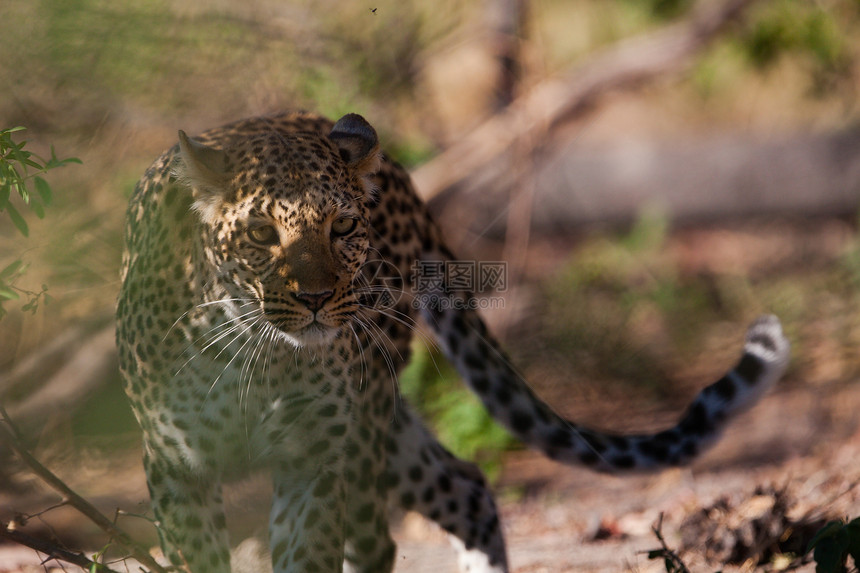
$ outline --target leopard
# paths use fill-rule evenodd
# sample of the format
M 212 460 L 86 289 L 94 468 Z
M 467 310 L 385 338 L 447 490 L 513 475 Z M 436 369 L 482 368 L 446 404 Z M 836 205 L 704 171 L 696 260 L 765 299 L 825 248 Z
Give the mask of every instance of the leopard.
M 474 463 L 458 458 L 442 445 L 401 394 L 397 380 L 410 358 L 416 336 L 432 337 L 489 413 L 522 442 L 558 462 L 605 472 L 653 471 L 689 463 L 715 443 L 731 419 L 753 406 L 785 371 L 790 347 L 777 317 L 765 314 L 749 326 L 738 363 L 694 397 L 675 425 L 655 433 L 627 434 L 599 431 L 563 418 L 533 391 L 481 318 L 474 291 L 442 274 L 431 297 L 417 279 L 416 264 L 458 261 L 404 169 L 381 150 L 377 132 L 361 115 L 347 114 L 335 122 L 313 112 L 291 111 L 241 120 L 191 137 L 179 130 L 178 141 L 145 171 L 129 201 L 117 312 L 117 341 L 123 386 L 142 433 L 144 469 L 163 554 L 173 567 L 193 573 L 227 573 L 232 566 L 222 485 L 253 470 L 271 474 L 272 498 L 267 530 L 271 569 L 275 572 L 391 572 L 397 551 L 390 532 L 390 509 L 417 512 L 441 527 L 452 541 L 462 573 L 502 573 L 510 570 L 499 512 L 486 478 Z

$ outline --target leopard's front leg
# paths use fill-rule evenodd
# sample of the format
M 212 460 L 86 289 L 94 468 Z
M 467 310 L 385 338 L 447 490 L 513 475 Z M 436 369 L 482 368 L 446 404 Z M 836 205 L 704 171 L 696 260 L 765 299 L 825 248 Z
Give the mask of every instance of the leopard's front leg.
M 272 565 L 274 573 L 292 573 L 339 572 L 343 571 L 345 535 L 346 494 L 341 461 L 315 469 L 313 476 L 298 472 L 286 462 L 274 471 L 274 492 L 269 528 Z
M 320 391 L 315 394 L 298 394 L 293 398 L 280 401 L 272 415 L 263 423 L 261 430 L 269 445 L 273 479 L 273 496 L 269 525 L 269 534 L 273 573 L 288 573 L 342 572 L 345 555 L 347 496 L 346 468 L 349 452 L 347 445 L 353 426 L 351 387 L 343 380 L 327 374 L 318 379 Z
M 229 543 L 222 498 L 220 480 L 209 476 L 205 477 L 192 472 L 183 464 L 173 462 L 147 447 L 144 461 L 150 493 L 155 512 L 162 550 L 173 565 L 191 573 L 230 573 Z

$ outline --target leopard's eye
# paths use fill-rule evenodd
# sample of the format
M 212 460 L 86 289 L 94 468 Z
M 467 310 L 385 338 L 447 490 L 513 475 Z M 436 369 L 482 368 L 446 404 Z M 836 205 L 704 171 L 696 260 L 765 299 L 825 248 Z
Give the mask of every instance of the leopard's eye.
M 349 217 L 341 217 L 333 221 L 331 229 L 333 235 L 340 236 L 348 235 L 350 233 L 357 227 L 357 219 Z
M 276 244 L 278 241 L 278 234 L 274 227 L 270 225 L 261 225 L 259 226 L 248 228 L 247 234 L 251 241 L 262 246 L 270 246 Z

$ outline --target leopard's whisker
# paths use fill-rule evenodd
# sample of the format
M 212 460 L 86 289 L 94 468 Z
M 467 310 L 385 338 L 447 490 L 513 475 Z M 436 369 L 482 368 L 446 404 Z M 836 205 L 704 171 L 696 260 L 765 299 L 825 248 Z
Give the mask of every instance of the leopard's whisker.
M 211 328 L 185 347 L 183 354 L 194 348 L 196 342 L 205 342 L 204 346 L 192 354 L 180 367 L 173 375 L 178 375 L 191 362 L 203 354 L 209 349 L 242 328 L 244 325 L 255 322 L 262 314 L 262 310 L 256 309 L 252 311 L 219 324 Z M 222 347 L 212 360 L 217 360 L 229 345 Z M 211 335 L 213 337 L 207 341 L 205 339 Z
M 254 373 L 258 360 L 263 348 L 262 340 L 268 323 L 265 319 L 262 323 L 262 332 L 256 332 L 252 333 L 251 338 L 256 338 L 258 341 L 245 351 L 245 357 L 241 366 L 238 378 L 239 403 L 243 410 L 247 410 L 247 406 L 246 401 L 251 393 L 251 387 L 253 383 Z
M 391 341 L 387 334 L 371 321 L 366 321 L 357 316 L 354 319 L 356 324 L 360 325 L 370 340 L 378 350 L 385 363 L 389 373 L 390 380 L 394 388 L 395 396 L 398 395 L 399 389 L 397 382 L 397 369 L 385 340 Z M 391 347 L 394 347 L 402 363 L 403 360 L 392 341 Z
M 193 306 L 180 315 L 171 325 L 167 330 L 162 340 L 162 343 L 166 341 L 168 337 L 175 327 L 182 321 L 192 312 L 195 310 L 200 309 L 219 304 L 226 304 L 232 302 L 244 302 L 240 307 L 257 302 L 257 299 L 231 298 L 222 299 L 200 303 Z
M 401 324 L 410 330 L 417 338 L 421 342 L 429 357 L 437 374 L 442 377 L 442 371 L 434 353 L 434 349 L 438 348 L 435 342 L 424 332 L 418 327 L 416 322 L 407 314 L 392 308 L 386 308 L 384 309 L 373 309 L 373 311 L 383 315 Z M 367 312 L 367 309 L 360 309 L 362 313 Z
M 242 351 L 248 344 L 254 340 L 254 336 L 248 336 L 239 349 L 229 360 L 224 366 L 219 374 L 211 384 L 207 393 L 207 397 L 211 393 L 222 377 Z M 257 315 L 257 316 L 244 323 L 246 326 L 239 335 L 242 336 L 253 330 L 256 321 L 260 320 L 261 315 Z M 217 360 L 223 352 L 224 352 L 229 348 L 230 344 L 226 344 L 218 353 L 213 360 Z
M 366 359 L 364 350 L 364 346 L 355 328 L 355 324 L 352 322 L 348 322 L 347 326 L 351 332 L 356 342 L 356 346 L 360 357 L 360 371 L 358 383 L 358 388 L 363 388 L 366 382 L 365 378 L 367 374 Z

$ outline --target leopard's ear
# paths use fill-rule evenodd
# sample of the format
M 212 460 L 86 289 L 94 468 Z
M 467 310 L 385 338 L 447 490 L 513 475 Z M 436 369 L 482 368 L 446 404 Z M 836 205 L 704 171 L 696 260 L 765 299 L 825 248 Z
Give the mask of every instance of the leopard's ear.
M 175 168 L 174 173 L 178 180 L 192 189 L 194 200 L 194 207 L 205 219 L 212 215 L 212 209 L 219 203 L 223 196 L 230 178 L 227 168 L 227 162 L 225 152 L 207 146 L 187 136 L 185 132 L 180 129 L 179 134 L 180 161 Z
M 226 155 L 224 151 L 211 148 L 187 136 L 181 129 L 178 133 L 179 137 L 180 157 L 182 164 L 179 168 L 179 175 L 196 186 L 203 187 L 219 187 L 229 180 L 226 167 Z
M 337 121 L 330 132 L 329 137 L 337 146 L 344 161 L 361 176 L 366 176 L 374 173 L 379 169 L 380 158 L 378 137 L 373 127 L 361 116 L 357 114 L 347 114 Z

